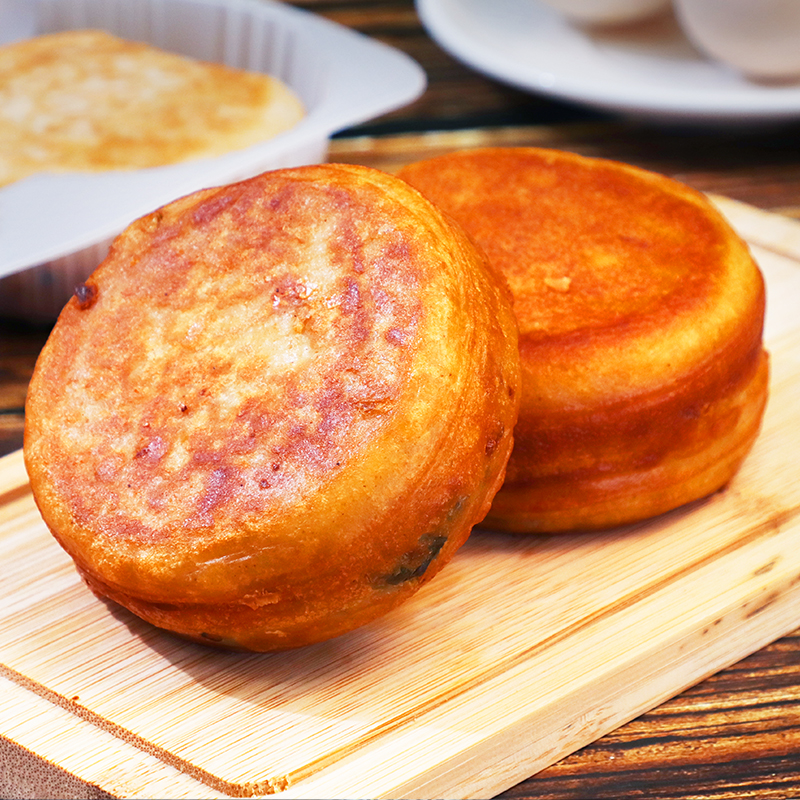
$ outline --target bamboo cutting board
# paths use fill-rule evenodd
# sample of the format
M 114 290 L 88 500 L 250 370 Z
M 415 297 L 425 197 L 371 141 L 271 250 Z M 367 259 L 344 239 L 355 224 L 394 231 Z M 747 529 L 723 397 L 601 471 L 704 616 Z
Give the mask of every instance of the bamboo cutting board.
M 505 789 L 704 678 L 800 626 L 800 322 L 800 224 L 721 198 L 714 198 L 752 247 L 769 285 L 766 339 L 772 356 L 771 396 L 761 435 L 737 477 L 723 492 L 650 522 L 598 534 L 522 538 L 478 530 L 447 568 L 404 606 L 375 623 L 337 640 L 283 654 L 247 655 L 218 652 L 182 642 L 95 598 L 81 583 L 70 562 L 44 528 L 28 490 L 19 452 L 0 460 L 0 762 L 0 789 L 14 796 L 203 798 L 277 793 L 283 798 L 487 797 Z

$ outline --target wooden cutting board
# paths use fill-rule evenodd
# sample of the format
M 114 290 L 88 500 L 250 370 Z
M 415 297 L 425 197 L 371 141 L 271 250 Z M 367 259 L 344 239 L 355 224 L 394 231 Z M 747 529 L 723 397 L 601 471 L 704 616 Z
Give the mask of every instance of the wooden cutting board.
M 284 654 L 250 655 L 223 653 L 182 642 L 95 598 L 81 583 L 70 562 L 45 529 L 32 501 L 19 452 L 0 460 L 0 765 L 2 774 L 27 796 L 203 798 L 278 793 L 287 798 L 489 797 L 800 626 L 800 224 L 721 198 L 714 199 L 750 244 L 769 285 L 766 339 L 772 356 L 771 397 L 758 443 L 729 487 L 710 498 L 644 524 L 597 534 L 523 538 L 477 530 L 449 566 L 409 603 L 375 623 L 337 640 Z

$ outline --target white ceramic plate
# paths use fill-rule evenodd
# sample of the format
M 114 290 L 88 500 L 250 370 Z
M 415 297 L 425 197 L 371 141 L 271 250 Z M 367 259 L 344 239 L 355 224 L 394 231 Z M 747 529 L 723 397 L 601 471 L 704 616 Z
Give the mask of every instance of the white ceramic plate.
M 666 16 L 634 27 L 601 33 L 570 24 L 554 10 L 534 0 L 416 0 L 420 19 L 432 37 L 455 57 L 483 73 L 521 89 L 617 113 L 685 123 L 760 122 L 800 118 L 800 83 L 789 85 L 767 85 L 750 82 L 731 69 L 702 57 L 687 40 L 672 16 Z
M 277 75 L 294 89 L 306 105 L 307 115 L 295 128 L 268 141 L 221 157 L 150 169 L 93 174 L 35 175 L 0 189 L 0 277 L 14 274 L 19 296 L 13 296 L 8 279 L 0 285 L 0 310 L 17 310 L 35 296 L 45 305 L 44 295 L 56 284 L 82 280 L 105 254 L 109 239 L 138 217 L 175 198 L 204 187 L 232 182 L 265 170 L 319 161 L 325 158 L 329 137 L 338 130 L 355 125 L 411 102 L 425 90 L 424 70 L 405 54 L 309 12 L 268 0 L 0 0 L 0 42 L 58 30 L 97 27 L 186 55 Z M 57 292 L 53 302 L 64 302 Z

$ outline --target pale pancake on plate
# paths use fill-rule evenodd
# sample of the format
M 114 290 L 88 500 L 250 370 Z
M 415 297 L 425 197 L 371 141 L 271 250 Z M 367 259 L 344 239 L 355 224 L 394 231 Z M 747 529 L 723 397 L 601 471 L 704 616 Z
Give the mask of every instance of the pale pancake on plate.
M 213 157 L 267 140 L 292 127 L 304 117 L 304 106 L 289 87 L 273 76 L 239 70 L 174 54 L 143 43 L 123 40 L 101 30 L 72 30 L 32 38 L 0 47 L 0 187 L 39 172 L 91 172 L 161 166 L 204 157 Z

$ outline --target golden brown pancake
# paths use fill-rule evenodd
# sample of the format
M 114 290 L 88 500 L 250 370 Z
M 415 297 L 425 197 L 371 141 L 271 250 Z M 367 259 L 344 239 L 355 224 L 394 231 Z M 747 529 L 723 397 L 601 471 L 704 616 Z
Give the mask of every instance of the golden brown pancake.
M 768 360 L 761 343 L 765 300 L 763 279 L 744 242 L 703 195 L 671 179 L 623 164 L 545 149 L 501 148 L 459 152 L 409 165 L 399 173 L 463 226 L 510 282 L 520 329 L 524 395 L 506 480 L 486 520 L 487 525 L 523 532 L 602 528 L 644 519 L 713 493 L 733 476 L 757 435 L 767 396 Z
M 93 590 L 159 626 L 197 640 L 251 650 L 283 649 L 330 638 L 370 621 L 405 600 L 442 568 L 484 516 L 503 478 L 519 404 L 519 360 L 516 328 L 509 288 L 460 230 L 406 183 L 374 170 L 357 166 L 325 165 L 269 172 L 245 182 L 188 195 L 133 223 L 115 242 L 108 257 L 64 309 L 37 363 L 26 403 L 25 457 L 34 495 L 45 521 Z
M 74 30 L 45 35 L 0 46 L 0 187 L 38 172 L 91 172 L 160 166 L 203 157 L 216 156 L 266 140 L 294 126 L 305 115 L 301 102 L 287 86 L 274 77 L 183 57 L 143 43 L 127 41 L 98 30 Z

